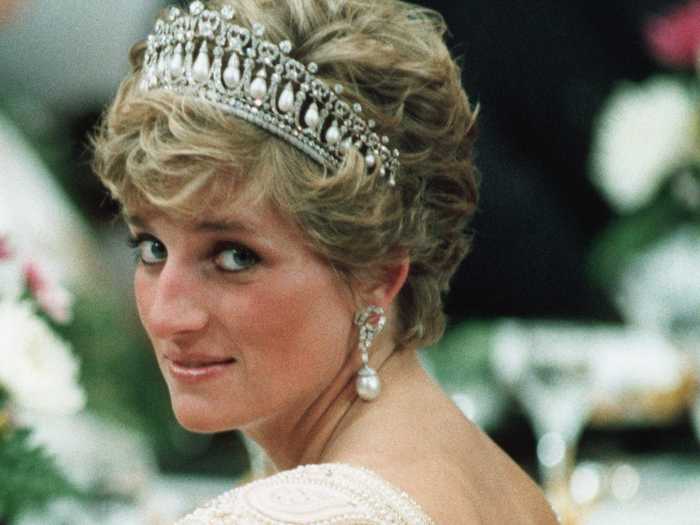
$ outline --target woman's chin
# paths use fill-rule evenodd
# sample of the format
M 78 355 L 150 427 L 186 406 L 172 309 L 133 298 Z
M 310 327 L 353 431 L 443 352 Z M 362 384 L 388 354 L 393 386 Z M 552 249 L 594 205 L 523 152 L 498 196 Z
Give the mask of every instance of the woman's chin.
M 209 418 L 195 417 L 190 417 L 190 415 L 183 415 L 179 412 L 175 412 L 175 416 L 179 424 L 185 429 L 190 432 L 197 433 L 206 434 L 218 432 L 222 430 L 217 426 L 212 424 Z
M 188 431 L 198 433 L 211 433 L 232 430 L 232 426 L 226 424 L 222 413 L 208 403 L 190 399 L 184 399 L 172 398 L 171 402 L 174 415 L 179 424 Z

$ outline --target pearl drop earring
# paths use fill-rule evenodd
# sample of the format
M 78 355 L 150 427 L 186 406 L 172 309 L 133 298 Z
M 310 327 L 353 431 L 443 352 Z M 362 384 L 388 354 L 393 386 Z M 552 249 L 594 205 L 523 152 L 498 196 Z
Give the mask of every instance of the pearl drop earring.
M 366 401 L 371 401 L 377 398 L 381 391 L 381 382 L 377 372 L 368 365 L 369 357 L 369 350 L 375 337 L 380 333 L 386 322 L 385 310 L 381 307 L 372 305 L 356 315 L 355 323 L 359 327 L 359 349 L 361 353 L 363 365 L 359 371 L 356 381 L 356 386 L 357 392 L 360 398 Z

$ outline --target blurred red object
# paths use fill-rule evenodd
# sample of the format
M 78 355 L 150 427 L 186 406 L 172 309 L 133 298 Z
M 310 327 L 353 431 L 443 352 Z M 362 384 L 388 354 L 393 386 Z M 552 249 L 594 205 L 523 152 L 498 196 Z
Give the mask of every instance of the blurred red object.
M 647 43 L 654 57 L 664 64 L 676 67 L 694 67 L 700 51 L 700 0 L 695 0 L 674 9 L 665 15 L 654 17 L 647 23 L 644 31 Z
M 13 257 L 13 252 L 10 247 L 8 239 L 4 235 L 0 235 L 0 261 L 9 259 Z
M 55 322 L 61 324 L 66 324 L 70 322 L 72 317 L 71 307 L 73 301 L 72 296 L 47 274 L 44 269 L 34 262 L 26 262 L 23 269 L 28 289 L 43 311 Z

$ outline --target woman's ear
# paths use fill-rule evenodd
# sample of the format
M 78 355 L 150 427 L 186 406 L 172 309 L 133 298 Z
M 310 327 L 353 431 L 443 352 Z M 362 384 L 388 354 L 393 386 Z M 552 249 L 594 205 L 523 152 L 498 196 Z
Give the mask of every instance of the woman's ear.
M 378 272 L 372 283 L 361 283 L 358 289 L 359 295 L 365 305 L 374 305 L 379 306 L 387 310 L 393 302 L 405 283 L 410 269 L 410 259 L 406 256 L 397 262 L 383 268 Z

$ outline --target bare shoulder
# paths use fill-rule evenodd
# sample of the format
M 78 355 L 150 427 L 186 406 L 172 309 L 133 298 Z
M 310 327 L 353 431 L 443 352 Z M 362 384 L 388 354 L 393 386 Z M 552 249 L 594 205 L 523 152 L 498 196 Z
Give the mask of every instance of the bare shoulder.
M 403 465 L 383 468 L 381 474 L 385 479 L 410 495 L 436 524 L 486 525 L 555 525 L 557 521 L 548 503 L 535 483 L 516 465 L 494 463 L 464 466 L 448 458 L 430 456 L 416 461 L 406 461 Z
M 410 495 L 421 507 L 424 512 L 438 525 L 447 524 L 481 525 L 483 521 L 472 495 L 473 491 L 464 478 L 460 471 L 450 462 L 433 457 L 424 457 L 406 461 L 401 464 L 397 464 L 377 468 L 385 479 Z
M 327 459 L 366 467 L 379 475 L 387 482 L 408 494 L 437 525 L 555 525 L 556 520 L 542 492 L 523 470 L 481 430 L 469 421 L 439 388 L 421 372 L 404 371 L 400 381 L 388 385 L 382 398 L 370 409 L 361 405 L 353 423 L 338 433 L 333 448 L 329 448 Z
M 399 424 L 391 434 L 394 438 L 389 447 L 379 439 L 364 449 L 375 453 L 357 455 L 347 460 L 352 463 L 366 466 L 379 474 L 388 482 L 409 494 L 437 524 L 492 525 L 555 525 L 557 521 L 539 487 L 525 472 L 480 429 L 469 422 L 448 403 L 441 407 L 436 401 L 432 412 L 426 410 L 428 424 L 415 417 L 411 423 Z

